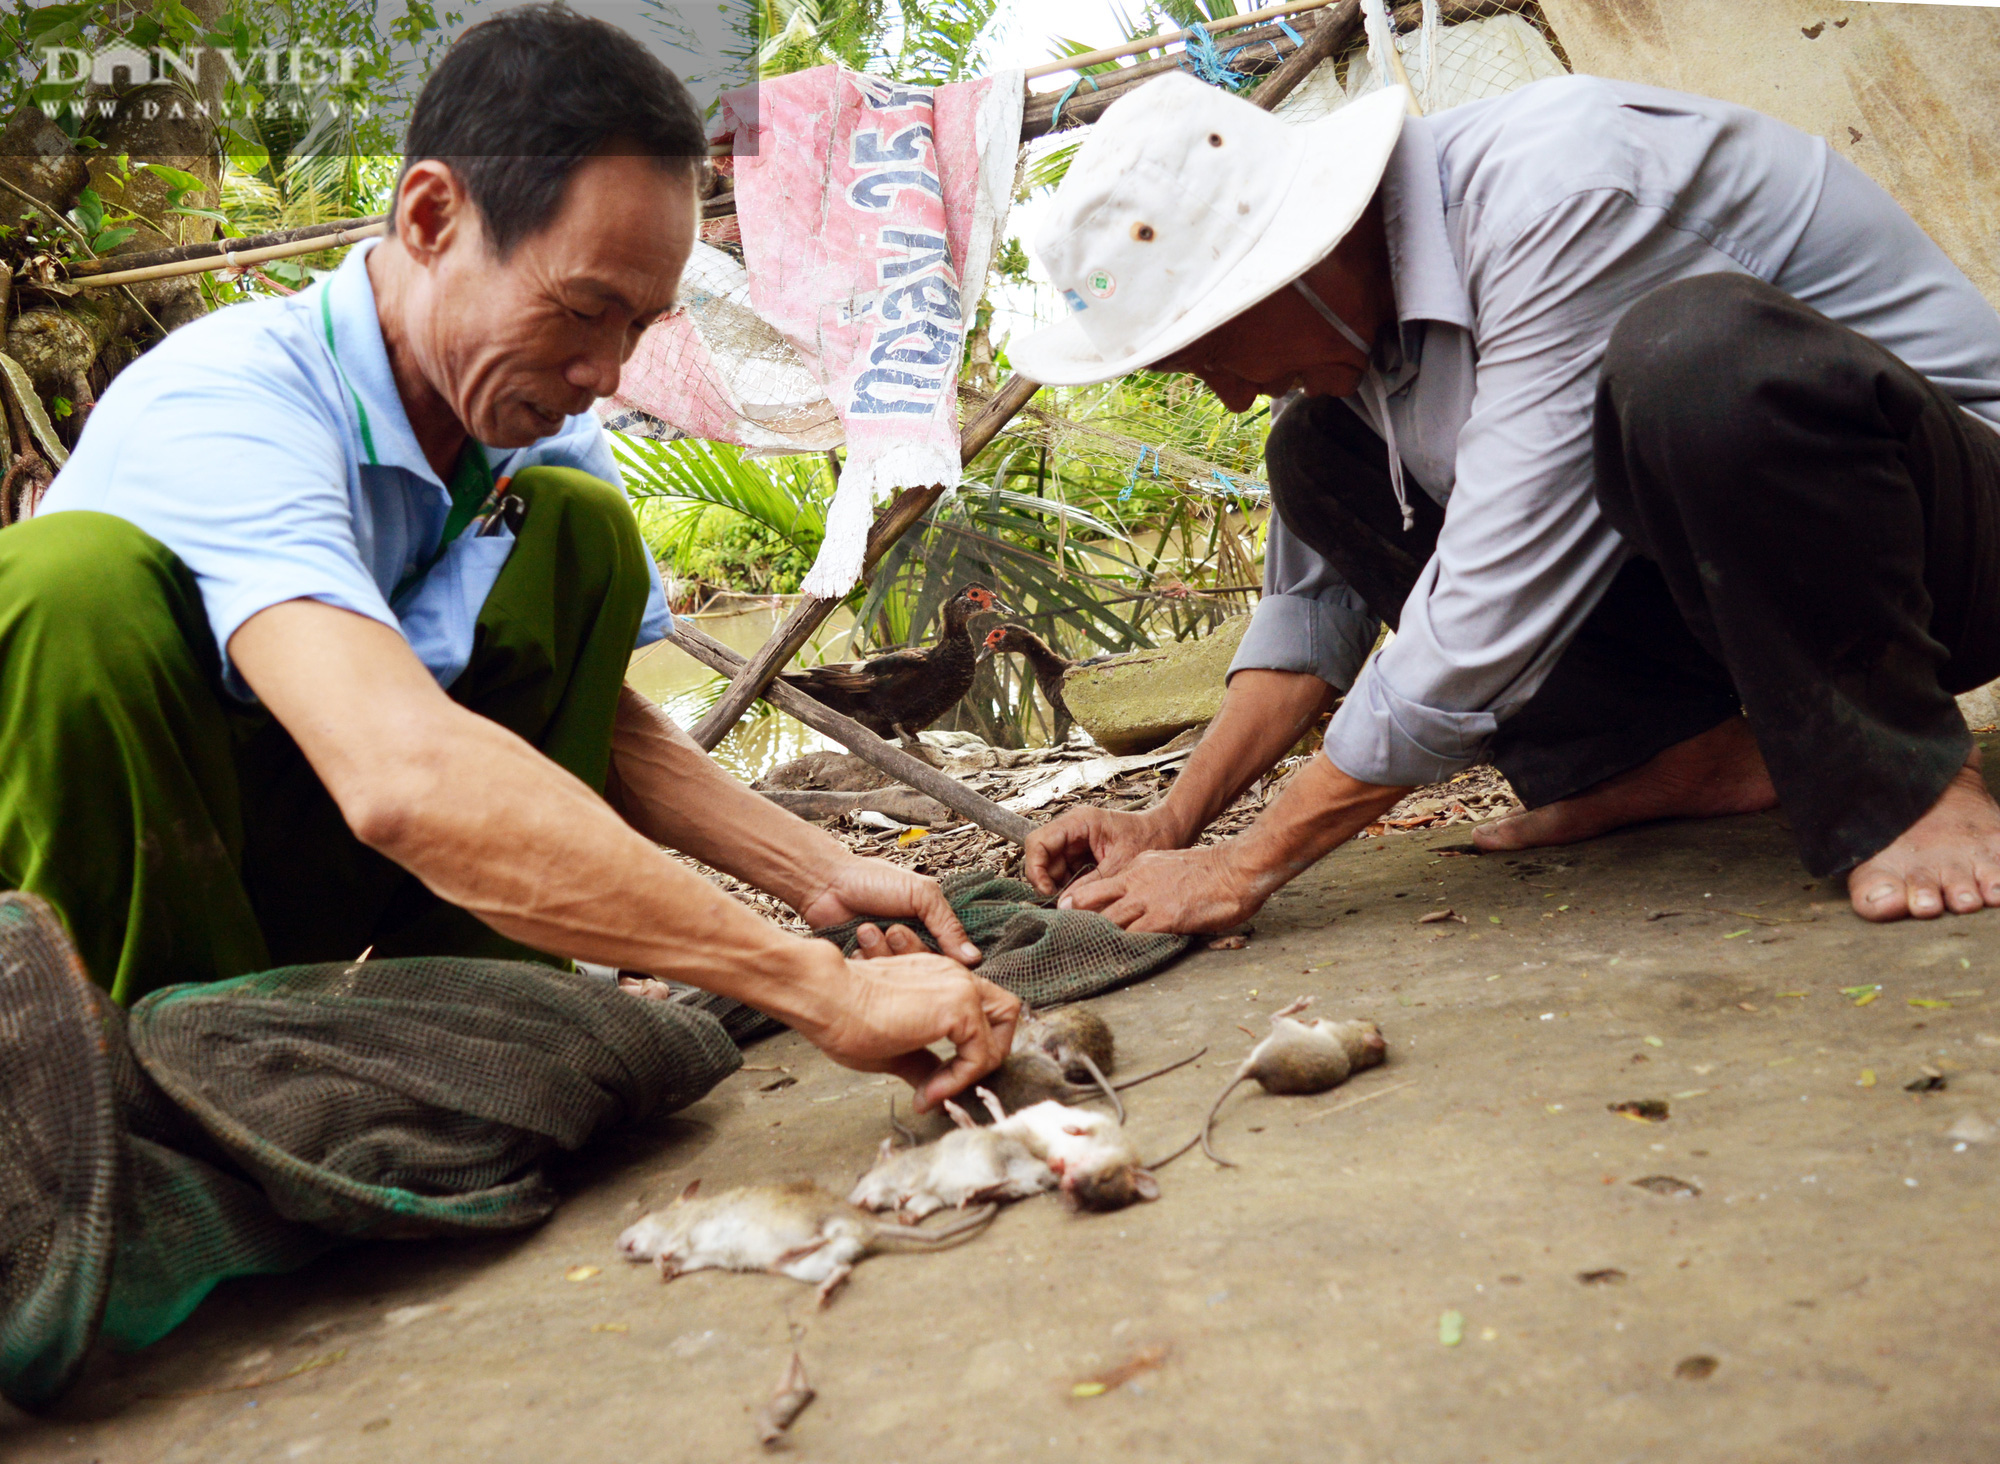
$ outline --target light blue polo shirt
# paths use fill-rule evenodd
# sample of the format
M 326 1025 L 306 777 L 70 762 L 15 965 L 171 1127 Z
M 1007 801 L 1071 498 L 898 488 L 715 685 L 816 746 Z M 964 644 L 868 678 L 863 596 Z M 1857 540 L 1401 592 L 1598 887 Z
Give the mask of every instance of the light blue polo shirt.
M 460 535 L 428 570 L 397 592 L 436 552 L 452 500 L 418 445 L 393 381 L 364 259 L 372 241 L 353 248 L 335 275 L 294 296 L 218 310 L 173 332 L 120 373 L 94 409 L 77 448 L 44 497 L 39 514 L 90 509 L 126 519 L 172 550 L 196 576 L 233 695 L 253 699 L 227 659 L 228 638 L 256 612 L 291 599 L 317 599 L 397 629 L 442 686 L 449 687 L 470 661 L 477 616 L 514 543 L 505 525 Z M 569 418 L 557 433 L 517 451 L 481 447 L 496 478 L 536 465 L 573 466 L 617 485 L 621 477 L 596 417 L 588 412 Z M 656 566 L 649 563 L 652 587 L 637 645 L 653 644 L 672 627 Z

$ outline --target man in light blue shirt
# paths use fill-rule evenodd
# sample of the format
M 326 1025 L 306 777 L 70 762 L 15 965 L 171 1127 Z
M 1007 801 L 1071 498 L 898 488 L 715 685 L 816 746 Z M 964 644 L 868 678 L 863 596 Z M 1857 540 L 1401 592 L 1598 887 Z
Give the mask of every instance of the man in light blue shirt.
M 1477 833 L 1485 849 L 1565 842 L 1650 818 L 1724 815 L 1782 803 L 1811 872 L 1845 877 L 1857 913 L 1880 920 L 2000 906 L 2000 820 L 1952 695 L 2000 676 L 2000 317 L 1906 213 L 1826 144 L 1742 107 L 1579 75 L 1407 121 L 1394 88 L 1296 129 L 1184 78 L 1151 83 L 1109 108 L 1073 164 L 1039 253 L 1079 307 L 1066 323 L 1011 348 L 1015 366 L 1038 381 L 1077 384 L 1145 367 L 1199 374 L 1232 410 L 1294 392 L 1266 447 L 1275 507 L 1262 603 L 1235 660 L 1224 709 L 1165 804 L 1143 815 L 1079 809 L 1034 835 L 1026 867 L 1048 889 L 1090 852 L 1099 866 L 1064 898 L 1140 929 L 1223 929 L 1408 791 L 1490 758 L 1514 781 L 1530 812 Z M 1319 758 L 1250 832 L 1212 850 L 1183 849 L 1342 692 Z M 1383 623 L 1398 634 L 1370 657 Z
M 927 1108 L 994 1067 L 1008 1049 L 1017 1002 L 965 968 L 979 958 L 934 882 L 847 850 L 729 778 L 622 677 L 632 651 L 670 628 L 663 594 L 590 404 L 611 391 L 641 332 L 670 309 L 694 237 L 703 128 L 681 85 L 631 36 L 556 7 L 523 6 L 467 31 L 429 80 L 414 112 L 388 236 L 297 297 L 223 310 L 163 340 L 110 385 L 36 517 L 0 534 L 0 886 L 35 893 L 60 915 L 93 977 L 123 1003 L 166 985 L 362 955 L 560 956 L 671 978 L 746 1002 L 796 1027 L 841 1063 L 907 1077 Z M 666 843 L 780 896 L 816 928 L 866 916 L 921 916 L 947 954 L 928 955 L 907 929 L 863 928 L 864 961 L 780 930 L 671 857 Z

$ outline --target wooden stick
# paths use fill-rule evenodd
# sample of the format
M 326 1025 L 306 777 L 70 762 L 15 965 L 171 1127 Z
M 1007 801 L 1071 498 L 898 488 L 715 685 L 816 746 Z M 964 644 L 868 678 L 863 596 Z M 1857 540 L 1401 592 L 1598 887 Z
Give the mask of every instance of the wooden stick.
M 342 229 L 332 233 L 289 243 L 242 251 L 234 250 L 232 241 L 222 241 L 231 246 L 222 257 L 185 260 L 147 267 L 121 270 L 74 280 L 75 286 L 84 289 L 108 288 L 157 279 L 175 277 L 227 269 L 242 269 L 252 265 L 344 246 L 386 233 L 386 224 L 377 223 Z
M 1363 28 L 1359 0 L 1343 0 L 1342 4 L 1325 15 L 1300 47 L 1274 72 L 1259 85 L 1252 99 L 1261 109 L 1272 110 L 1303 82 L 1320 64 L 1340 51 Z
M 1032 822 L 997 805 L 937 769 L 875 735 L 860 724 L 781 681 L 765 688 L 764 698 L 793 717 L 847 747 L 849 751 L 907 785 L 939 801 L 979 826 L 1020 845 L 1036 827 Z M 746 663 L 736 653 L 682 620 L 667 638 L 700 662 L 725 675 L 738 675 Z
M 805 597 L 735 677 L 724 696 L 690 733 L 703 750 L 713 750 L 841 602 L 838 598 Z M 863 563 L 864 579 L 890 547 L 934 506 L 944 491 L 941 486 L 905 489 L 877 518 L 870 532 Z M 970 462 L 1039 389 L 1039 384 L 1016 375 L 1010 378 L 961 431 L 961 461 Z
M 76 262 L 68 266 L 69 278 L 76 279 L 99 276 L 114 268 L 120 270 L 147 267 L 186 260 L 220 258 L 228 252 L 240 253 L 309 238 L 319 238 L 351 229 L 386 223 L 386 214 L 371 217 L 339 220 L 281 230 L 244 238 L 205 240 L 165 249 Z
M 1063 121 L 1092 122 L 1112 101 L 1139 82 L 1183 65 L 1181 55 L 1141 62 L 1090 78 L 1095 90 L 1078 89 L 1072 93 L 1062 112 Z M 1359 35 L 1361 27 L 1358 9 L 1350 14 L 1343 3 L 1336 7 L 1333 0 L 1321 0 L 1331 13 L 1322 18 L 1315 35 L 1331 24 L 1339 29 L 1338 39 L 1328 41 L 1329 50 L 1316 54 L 1316 63 L 1338 53 Z M 1447 0 L 1441 9 L 1442 22 L 1448 26 L 1507 13 L 1509 0 Z M 1023 141 L 1046 134 L 1054 104 L 1062 91 L 1031 92 L 1023 113 Z M 1399 34 L 1416 29 L 1422 22 L 1421 5 L 1406 2 L 1391 11 L 1392 28 Z M 1275 42 L 1280 51 L 1287 49 L 1288 42 Z M 1285 95 L 1299 83 L 1295 79 Z M 1314 36 L 1304 38 L 1309 46 Z
M 1183 30 L 1142 38 L 1120 45 L 1063 58 L 1026 69 L 1023 76 L 1030 80 L 1161 48 L 1186 39 L 1192 32 Z M 1325 6 L 1329 0 L 1290 0 L 1290 2 L 1214 21 L 1203 28 L 1211 35 Z
M 1089 78 L 1090 88 L 1068 90 L 1068 99 L 1062 107 L 1061 120 L 1066 124 L 1091 123 L 1113 102 L 1144 81 L 1182 67 L 1184 58 L 1180 53 L 1139 62 L 1110 73 L 1098 73 Z M 1031 94 L 1024 108 L 1021 135 L 1024 142 L 1051 132 L 1056 103 L 1066 92 L 1053 90 Z M 1269 40 L 1281 66 L 1294 50 L 1281 28 L 1273 26 L 1244 33 L 1235 40 L 1246 46 Z M 1337 8 L 1341 0 L 1321 0 L 1325 9 L 1317 15 L 1309 14 L 1301 17 L 1302 26 L 1317 19 L 1317 26 L 1307 26 L 1306 44 L 1329 23 L 1338 23 Z M 1261 53 L 1255 60 L 1266 64 L 1274 58 Z

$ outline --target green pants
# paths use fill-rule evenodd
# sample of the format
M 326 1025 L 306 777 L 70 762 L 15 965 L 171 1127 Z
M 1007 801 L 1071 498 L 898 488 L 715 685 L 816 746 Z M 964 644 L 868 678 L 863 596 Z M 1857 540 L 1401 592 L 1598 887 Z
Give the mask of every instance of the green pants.
M 37 893 L 61 913 L 92 977 L 123 1005 L 167 984 L 214 981 L 292 963 L 351 959 L 371 944 L 379 955 L 531 956 L 357 841 L 288 733 L 259 707 L 242 705 L 222 690 L 219 658 L 193 575 L 170 550 L 122 519 L 90 512 L 61 512 L 0 530 L 0 886 Z M 573 469 L 527 468 L 511 487 L 528 505 L 518 540 L 478 617 L 472 661 L 448 692 L 458 703 L 512 730 L 593 788 L 604 788 L 618 694 L 650 588 L 645 549 L 629 506 L 617 488 Z

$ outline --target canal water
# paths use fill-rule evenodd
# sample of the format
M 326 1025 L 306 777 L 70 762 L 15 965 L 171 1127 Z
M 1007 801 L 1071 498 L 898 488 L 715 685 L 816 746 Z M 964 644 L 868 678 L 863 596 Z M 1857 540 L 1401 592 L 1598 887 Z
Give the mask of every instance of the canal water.
M 663 706 L 684 728 L 691 728 L 720 696 L 723 679 L 673 645 L 663 641 L 634 654 L 627 677 L 634 688 Z M 821 735 L 759 701 L 713 752 L 716 760 L 744 781 L 751 781 L 778 764 L 808 752 L 836 746 Z M 746 657 L 762 646 L 791 608 L 791 599 L 743 598 L 684 619 Z M 853 659 L 847 646 L 853 618 L 843 609 L 830 620 L 794 664 Z

